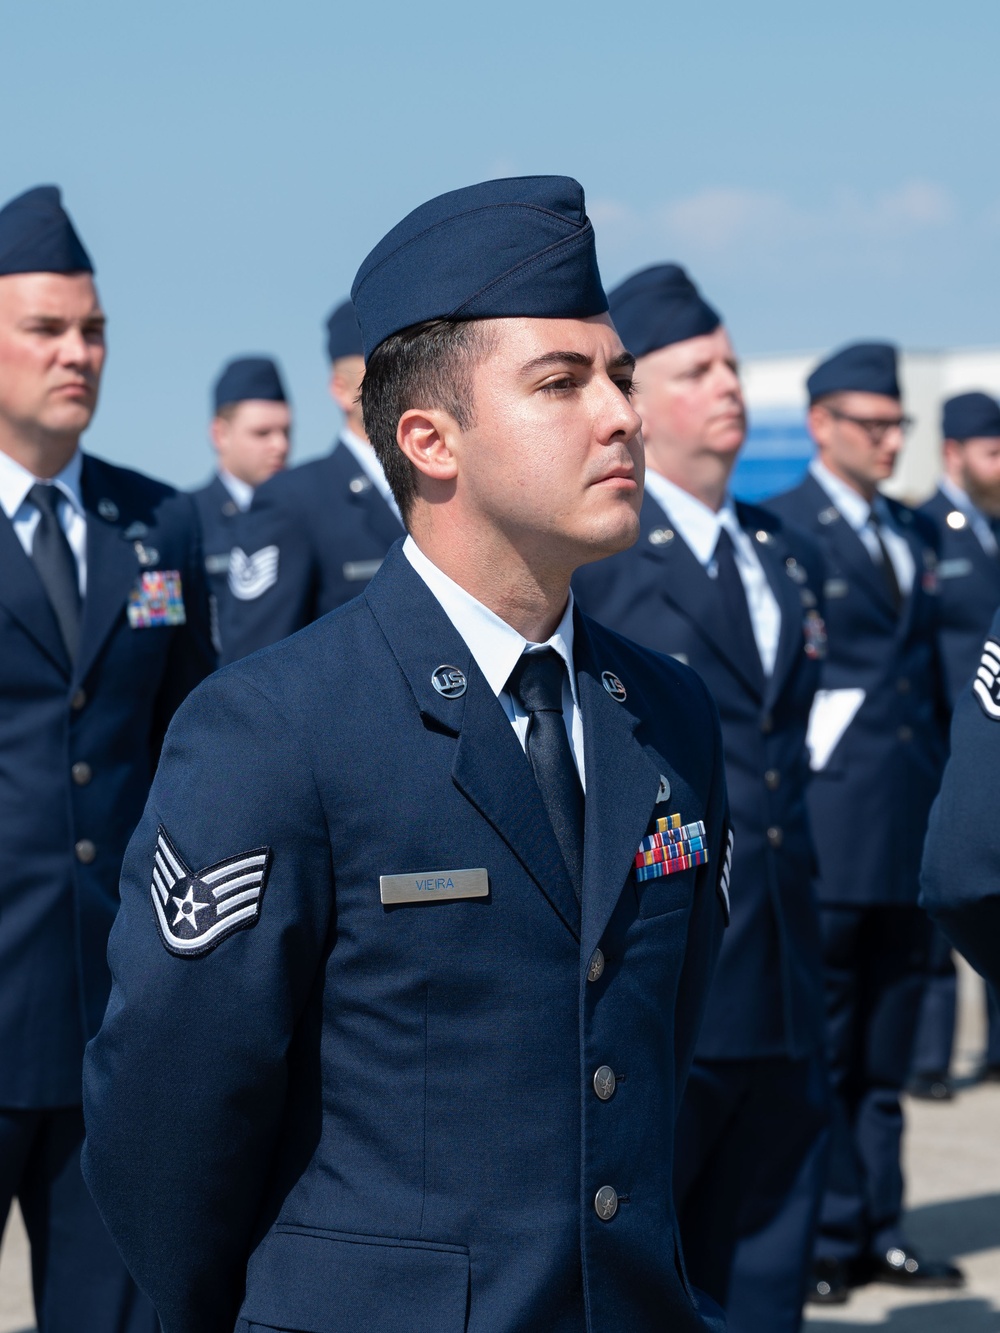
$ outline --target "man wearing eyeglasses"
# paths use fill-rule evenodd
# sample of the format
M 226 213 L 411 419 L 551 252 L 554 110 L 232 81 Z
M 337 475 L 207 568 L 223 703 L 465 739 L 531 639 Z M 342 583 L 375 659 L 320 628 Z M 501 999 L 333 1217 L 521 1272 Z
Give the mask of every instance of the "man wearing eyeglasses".
M 929 810 L 939 783 L 945 751 L 946 708 L 936 646 L 936 532 L 924 516 L 880 494 L 878 487 L 892 475 L 911 421 L 902 411 L 895 347 L 882 342 L 842 347 L 810 374 L 808 426 L 818 451 L 802 484 L 769 503 L 783 518 L 816 536 L 824 553 L 828 651 L 808 730 L 812 770 L 809 803 L 819 864 L 818 893 L 823 931 L 828 1047 L 834 1105 L 833 1150 L 822 1210 L 811 1298 L 827 1304 L 846 1301 L 850 1287 L 875 1278 L 913 1286 L 958 1286 L 964 1280 L 957 1267 L 918 1256 L 902 1229 L 901 1109 L 898 1095 L 907 1077 L 925 979 L 930 941 L 930 926 L 917 904 L 920 857 Z

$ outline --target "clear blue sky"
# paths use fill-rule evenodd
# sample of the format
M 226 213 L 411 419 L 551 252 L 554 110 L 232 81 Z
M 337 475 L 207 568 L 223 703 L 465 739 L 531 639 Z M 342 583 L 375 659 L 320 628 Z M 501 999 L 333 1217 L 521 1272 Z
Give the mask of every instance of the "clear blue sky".
M 648 261 L 683 261 L 723 313 L 743 355 L 827 346 L 854 336 L 888 336 L 914 347 L 1000 343 L 1000 177 L 996 147 L 1000 125 L 1000 7 L 995 0 L 858 0 L 603 4 L 513 0 L 494 6 L 444 1 L 338 4 L 325 0 L 173 0 L 169 6 L 121 0 L 8 0 L 0 6 L 2 40 L 0 201 L 36 183 L 57 182 L 93 256 L 110 322 L 111 352 L 101 407 L 87 440 L 89 449 L 188 486 L 209 475 L 208 387 L 223 360 L 244 351 L 272 351 L 285 367 L 297 411 L 296 454 L 301 460 L 327 449 L 337 418 L 326 395 L 321 323 L 329 307 L 346 294 L 361 257 L 407 210 L 436 193 L 491 176 L 553 172 L 576 175 L 585 185 L 607 285 Z

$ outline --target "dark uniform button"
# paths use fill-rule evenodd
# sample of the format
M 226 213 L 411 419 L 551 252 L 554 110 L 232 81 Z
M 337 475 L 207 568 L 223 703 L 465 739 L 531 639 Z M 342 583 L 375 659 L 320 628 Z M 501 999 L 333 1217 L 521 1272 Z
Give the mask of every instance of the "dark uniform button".
M 91 864 L 95 860 L 97 851 L 95 844 L 89 839 L 82 839 L 77 841 L 74 848 L 76 857 L 80 863 L 87 865 Z
M 92 776 L 92 770 L 90 765 L 83 761 L 78 761 L 71 766 L 71 774 L 73 782 L 79 786 L 85 786 L 90 783 Z
M 897 682 L 897 690 L 901 693 L 908 693 L 911 687 L 910 680 L 905 677 L 900 677 Z
M 618 1210 L 618 1195 L 614 1188 L 606 1185 L 600 1188 L 595 1195 L 594 1204 L 595 1210 L 599 1218 L 603 1221 L 610 1221 Z
M 73 696 L 71 700 L 71 708 L 75 711 L 81 711 L 87 702 L 87 697 L 86 693 L 83 689 L 79 689 Z
M 613 1069 L 603 1064 L 595 1072 L 593 1079 L 594 1090 L 598 1098 L 603 1101 L 608 1101 L 614 1094 L 617 1081 Z
M 600 979 L 605 968 L 605 959 L 603 953 L 600 948 L 596 948 L 593 953 L 590 960 L 587 976 L 588 982 L 595 982 Z
M 774 826 L 767 828 L 767 838 L 769 843 L 772 848 L 778 848 L 782 845 L 783 835 L 781 828 Z
M 764 775 L 765 786 L 771 791 L 776 791 L 780 784 L 780 774 L 778 770 L 774 769 L 768 769 Z
M 913 736 L 912 728 L 907 725 L 903 725 L 898 730 L 898 739 L 902 742 L 908 742 L 912 740 Z
M 768 712 L 761 720 L 760 727 L 762 734 L 770 734 L 773 730 L 774 723 L 772 717 Z

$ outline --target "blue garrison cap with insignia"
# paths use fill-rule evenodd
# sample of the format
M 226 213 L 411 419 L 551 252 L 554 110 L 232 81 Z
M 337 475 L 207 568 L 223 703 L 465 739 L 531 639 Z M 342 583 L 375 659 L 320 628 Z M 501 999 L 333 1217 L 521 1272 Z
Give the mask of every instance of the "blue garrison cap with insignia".
M 61 203 L 60 190 L 54 186 L 38 186 L 16 197 L 0 210 L 0 276 L 36 272 L 65 274 L 94 272 L 94 266 Z
M 227 405 L 249 400 L 261 400 L 286 403 L 287 397 L 278 367 L 274 360 L 266 357 L 245 357 L 232 360 L 224 367 L 214 385 L 214 403 L 216 412 Z
M 521 316 L 547 318 L 585 318 L 607 312 L 608 304 L 598 269 L 593 227 L 586 214 L 583 188 L 576 180 L 558 175 L 493 180 L 447 193 L 419 206 L 391 230 L 363 261 L 351 291 L 367 355 L 391 335 L 416 324 L 435 319 L 466 320 Z
M 361 332 L 352 302 L 348 299 L 335 308 L 326 321 L 328 355 L 331 362 L 344 357 L 353 356 L 363 356 L 364 350 Z
M 637 358 L 669 345 L 711 333 L 721 324 L 721 317 L 704 299 L 683 268 L 673 262 L 646 268 L 629 277 L 609 294 L 610 311 L 616 328 L 625 346 Z
M 943 404 L 942 423 L 943 438 L 961 441 L 976 438 L 1000 438 L 1000 403 L 988 393 L 973 391 L 951 397 Z
M 807 379 L 807 388 L 811 404 L 826 395 L 844 392 L 865 392 L 901 399 L 901 393 L 897 372 L 897 350 L 894 345 L 882 342 L 850 344 L 840 349 L 818 365 Z

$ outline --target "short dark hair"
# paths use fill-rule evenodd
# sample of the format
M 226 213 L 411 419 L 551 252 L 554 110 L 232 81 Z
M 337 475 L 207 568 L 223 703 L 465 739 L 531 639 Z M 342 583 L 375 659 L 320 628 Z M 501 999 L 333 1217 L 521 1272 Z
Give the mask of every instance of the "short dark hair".
M 483 321 L 459 321 L 440 319 L 417 324 L 390 336 L 373 351 L 367 362 L 361 390 L 361 401 L 365 428 L 405 522 L 416 495 L 416 470 L 398 447 L 397 428 L 401 416 L 412 407 L 438 408 L 448 412 L 463 430 L 476 424 L 472 369 L 494 346 Z

